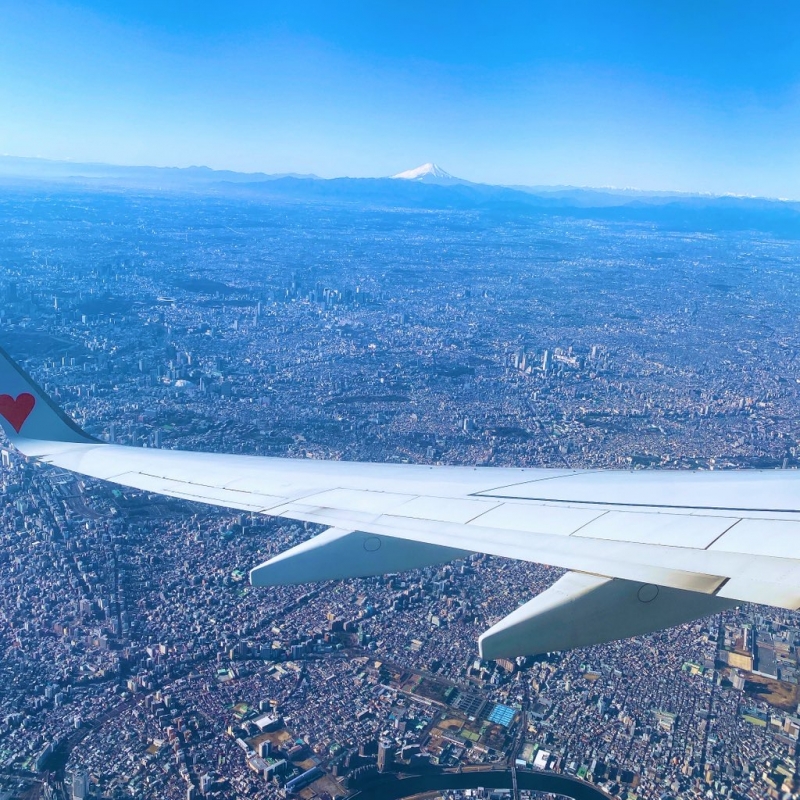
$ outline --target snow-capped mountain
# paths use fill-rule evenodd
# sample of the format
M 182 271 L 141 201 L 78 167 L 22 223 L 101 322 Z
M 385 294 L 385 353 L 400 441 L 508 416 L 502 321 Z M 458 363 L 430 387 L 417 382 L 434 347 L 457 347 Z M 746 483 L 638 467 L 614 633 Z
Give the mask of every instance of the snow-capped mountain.
M 438 165 L 428 162 L 416 168 L 404 171 L 392 176 L 392 178 L 444 185 L 462 184 L 468 182 L 453 176 L 442 169 Z

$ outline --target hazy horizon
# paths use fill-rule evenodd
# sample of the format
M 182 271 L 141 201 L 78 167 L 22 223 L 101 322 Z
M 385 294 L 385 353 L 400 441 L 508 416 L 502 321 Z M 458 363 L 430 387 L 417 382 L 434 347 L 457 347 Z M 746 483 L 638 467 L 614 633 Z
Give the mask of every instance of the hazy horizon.
M 260 170 L 252 171 L 237 170 L 226 166 L 212 167 L 206 164 L 153 164 L 147 163 L 125 164 L 94 160 L 51 159 L 40 156 L 19 155 L 10 153 L 0 153 L 0 159 L 12 159 L 22 161 L 32 161 L 50 164 L 116 168 L 123 169 L 143 169 L 188 171 L 195 170 L 207 170 L 212 172 L 271 177 L 291 177 L 322 180 L 352 179 L 360 180 L 393 179 L 397 174 L 371 175 L 349 175 L 341 174 L 321 175 L 284 170 L 268 173 Z M 687 190 L 676 190 L 650 186 L 625 186 L 578 184 L 546 184 L 528 185 L 519 183 L 505 184 L 496 184 L 478 181 L 473 182 L 461 175 L 454 175 L 445 169 L 449 176 L 464 182 L 480 185 L 548 191 L 563 190 L 577 190 L 595 192 L 609 192 L 654 195 L 674 195 L 701 196 L 722 198 L 726 197 L 781 202 L 799 202 L 800 193 L 794 197 L 781 197 L 730 192 L 707 192 Z M 0 165 L 0 176 L 4 175 Z M 438 163 L 434 166 L 444 169 Z
M 581 1 L 557 6 L 508 2 L 489 8 L 478 3 L 409 4 L 393 9 L 351 1 L 334 9 L 317 2 L 236 5 L 123 3 L 33 1 L 24 7 L 0 0 L 6 37 L 0 56 L 0 101 L 6 111 L 0 124 L 0 152 L 62 160 L 183 167 L 197 164 L 238 171 L 312 173 L 320 176 L 383 177 L 431 160 L 469 181 L 505 185 L 565 185 L 795 198 L 800 181 L 800 146 L 794 133 L 800 122 L 800 41 L 792 33 L 800 22 L 800 7 L 780 3 L 766 11 L 750 1 L 697 7 L 684 1 L 663 8 L 619 1 L 599 8 Z

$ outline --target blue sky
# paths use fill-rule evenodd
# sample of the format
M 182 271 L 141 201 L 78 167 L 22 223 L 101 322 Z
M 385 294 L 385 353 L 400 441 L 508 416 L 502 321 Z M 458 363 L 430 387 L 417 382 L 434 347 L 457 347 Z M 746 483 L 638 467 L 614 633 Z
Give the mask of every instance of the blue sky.
M 800 4 L 793 2 L 588 2 L 395 2 L 179 2 L 0 2 L 0 153 L 64 159 L 179 166 L 198 164 L 249 171 L 312 172 L 324 176 L 384 176 L 429 161 L 470 180 L 510 184 L 563 184 L 722 192 L 800 198 Z

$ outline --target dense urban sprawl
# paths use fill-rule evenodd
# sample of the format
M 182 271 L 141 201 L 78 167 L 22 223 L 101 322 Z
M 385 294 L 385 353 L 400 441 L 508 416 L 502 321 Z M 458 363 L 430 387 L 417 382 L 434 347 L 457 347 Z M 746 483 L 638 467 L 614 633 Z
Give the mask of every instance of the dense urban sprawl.
M 77 190 L 7 192 L 0 203 L 0 342 L 87 431 L 104 440 L 130 445 L 294 457 L 475 465 L 698 469 L 797 468 L 799 456 L 800 242 L 742 231 L 695 230 L 571 217 L 268 204 L 210 197 Z M 265 589 L 249 587 L 247 570 L 319 531 L 310 525 L 216 509 L 101 483 L 28 462 L 7 446 L 0 471 L 0 797 L 266 798 L 343 796 L 390 773 L 499 766 L 577 776 L 615 796 L 634 798 L 764 798 L 798 794 L 798 616 L 753 605 L 657 634 L 547 657 L 485 662 L 477 658 L 477 635 L 558 578 L 555 568 L 476 555 L 449 565 L 377 578 Z

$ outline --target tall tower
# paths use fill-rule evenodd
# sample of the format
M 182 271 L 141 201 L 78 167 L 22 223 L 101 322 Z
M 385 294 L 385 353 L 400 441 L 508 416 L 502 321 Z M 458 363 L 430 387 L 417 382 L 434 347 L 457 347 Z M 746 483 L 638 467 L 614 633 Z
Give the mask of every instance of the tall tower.
M 383 772 L 390 767 L 393 762 L 392 744 L 387 738 L 381 738 L 379 742 L 377 761 L 378 771 Z

